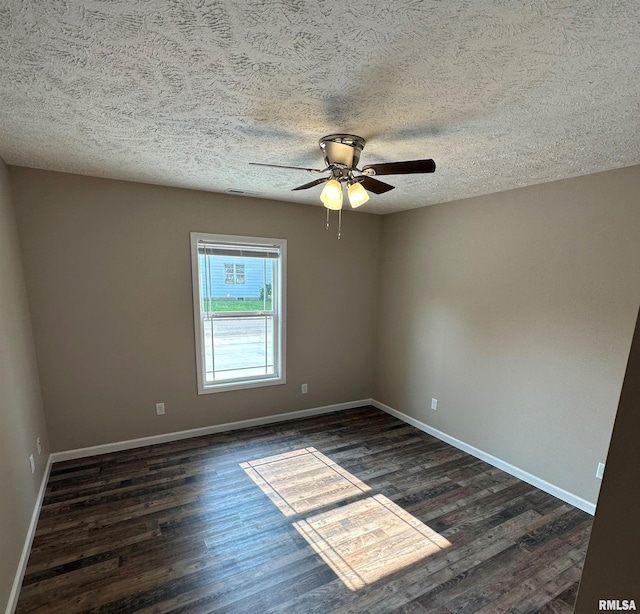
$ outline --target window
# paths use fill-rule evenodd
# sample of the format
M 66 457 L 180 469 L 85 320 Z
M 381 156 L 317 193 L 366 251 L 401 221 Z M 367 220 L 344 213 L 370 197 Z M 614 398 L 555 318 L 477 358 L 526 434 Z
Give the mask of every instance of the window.
M 245 264 L 239 264 L 225 263 L 224 268 L 224 284 L 245 284 Z
M 285 383 L 285 367 L 284 363 L 286 240 L 274 239 L 191 233 L 192 270 L 198 390 L 200 394 L 229 390 Z

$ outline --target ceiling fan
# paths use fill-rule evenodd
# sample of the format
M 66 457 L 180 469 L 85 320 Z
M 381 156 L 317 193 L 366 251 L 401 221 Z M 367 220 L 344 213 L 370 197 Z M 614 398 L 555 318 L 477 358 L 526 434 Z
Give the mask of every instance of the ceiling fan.
M 380 194 L 393 190 L 393 186 L 374 178 L 374 176 L 399 174 L 432 173 L 437 169 L 434 160 L 428 159 L 366 165 L 361 170 L 357 167 L 361 154 L 366 142 L 364 138 L 350 134 L 331 134 L 320 139 L 319 144 L 324 156 L 325 169 L 318 169 L 259 163 L 250 164 L 269 167 L 302 170 L 315 173 L 329 172 L 329 175 L 291 189 L 292 191 L 308 189 L 326 182 L 320 198 L 327 209 L 342 210 L 342 184 L 346 184 L 349 201 L 353 209 L 370 200 L 367 191 L 376 194 Z

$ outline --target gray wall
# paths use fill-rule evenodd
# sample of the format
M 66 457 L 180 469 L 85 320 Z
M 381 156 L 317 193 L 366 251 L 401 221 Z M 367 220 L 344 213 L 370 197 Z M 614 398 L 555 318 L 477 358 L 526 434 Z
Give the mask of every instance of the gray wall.
M 394 214 L 384 217 L 377 366 L 373 398 L 594 503 L 601 482 L 594 477 L 598 461 L 605 461 L 640 298 L 640 167 L 633 167 Z M 439 399 L 438 411 L 430 410 L 431 397 Z
M 49 452 L 46 427 L 42 407 L 29 313 L 7 167 L 0 158 L 0 529 L 0 611 L 4 611 L 20 559 L 28 528 L 44 473 Z M 29 454 L 35 454 L 36 472 L 31 475 Z M 43 445 L 42 455 L 37 455 L 36 437 L 41 437 Z
M 314 207 L 12 167 L 14 195 L 39 364 L 43 398 L 54 452 L 269 415 L 371 397 L 372 390 L 381 219 L 370 214 L 346 213 L 341 241 L 333 230 L 326 231 L 324 208 Z M 198 396 L 196 382 L 189 231 L 283 238 L 288 240 L 287 384 L 283 385 Z M 166 416 L 155 416 L 155 402 L 166 402 Z M 301 383 L 309 384 L 309 394 L 301 396 Z

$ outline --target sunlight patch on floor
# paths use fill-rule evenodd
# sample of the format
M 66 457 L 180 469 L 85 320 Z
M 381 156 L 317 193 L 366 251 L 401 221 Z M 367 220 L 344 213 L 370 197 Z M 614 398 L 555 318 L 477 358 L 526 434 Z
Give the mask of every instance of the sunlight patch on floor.
M 388 575 L 450 546 L 450 542 L 384 496 L 379 494 L 294 523 L 295 527 L 311 546 L 334 571 L 349 589 L 357 590 Z
M 247 474 L 264 492 L 285 516 L 289 517 L 328 505 L 371 490 L 367 485 L 312 447 L 303 449 L 240 464 Z
M 450 542 L 382 494 L 377 494 L 292 522 L 295 528 L 349 589 L 354 591 L 450 546 Z M 240 464 L 247 474 L 263 491 L 286 517 L 302 514 L 370 492 L 371 488 L 314 448 L 311 447 Z

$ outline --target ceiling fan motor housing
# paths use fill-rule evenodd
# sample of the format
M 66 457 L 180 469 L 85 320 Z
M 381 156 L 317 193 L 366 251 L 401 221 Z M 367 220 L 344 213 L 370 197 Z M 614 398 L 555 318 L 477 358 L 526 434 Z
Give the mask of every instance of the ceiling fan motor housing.
M 361 137 L 349 134 L 331 134 L 320 139 L 319 144 L 323 152 L 325 164 L 330 168 L 337 166 L 349 169 L 355 169 L 359 161 L 361 153 L 365 145 L 366 141 Z

